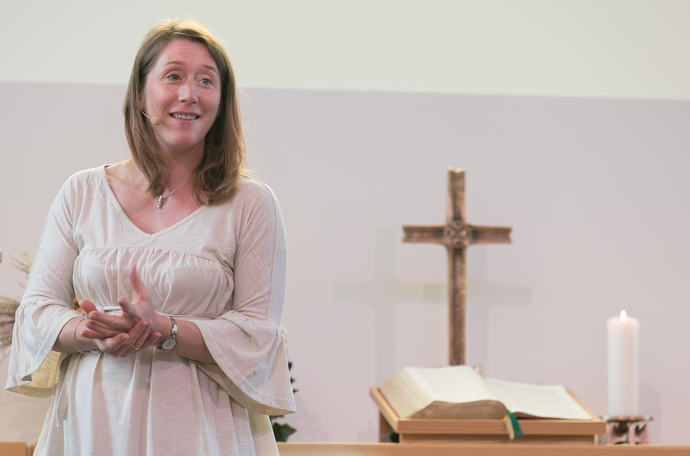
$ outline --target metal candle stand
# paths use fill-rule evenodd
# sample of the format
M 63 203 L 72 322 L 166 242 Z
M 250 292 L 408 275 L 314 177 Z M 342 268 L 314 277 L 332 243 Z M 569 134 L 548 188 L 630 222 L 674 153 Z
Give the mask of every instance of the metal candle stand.
M 607 430 L 606 435 L 599 436 L 597 443 L 604 444 L 621 444 L 626 445 L 649 444 L 648 423 L 654 419 L 650 416 L 605 416 L 601 418 L 607 421 Z

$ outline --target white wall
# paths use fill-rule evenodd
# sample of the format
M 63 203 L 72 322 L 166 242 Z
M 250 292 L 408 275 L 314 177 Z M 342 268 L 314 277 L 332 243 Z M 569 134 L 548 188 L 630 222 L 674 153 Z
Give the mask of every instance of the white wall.
M 655 443 L 690 444 L 683 429 L 690 402 L 685 380 L 690 374 L 685 323 L 688 319 L 689 187 L 684 172 L 690 163 L 686 120 L 690 114 L 683 78 L 690 33 L 673 25 L 687 17 L 685 2 L 496 2 L 417 2 L 276 2 L 257 5 L 209 2 L 188 9 L 227 39 L 248 99 L 245 108 L 250 158 L 258 174 L 275 189 L 283 208 L 291 248 L 285 313 L 299 412 L 287 418 L 298 430 L 294 441 L 376 441 L 376 412 L 367 391 L 406 365 L 443 365 L 447 359 L 445 253 L 438 246 L 401 244 L 401 225 L 443 222 L 447 166 L 468 168 L 467 210 L 470 223 L 514 226 L 513 245 L 474 246 L 469 249 L 468 334 L 469 363 L 483 365 L 488 376 L 519 381 L 566 384 L 598 413 L 606 413 L 605 321 L 624 307 L 642 322 L 642 413 L 654 415 L 652 438 Z M 0 16 L 15 18 L 0 30 L 0 123 L 0 247 L 7 255 L 14 246 L 34 253 L 48 207 L 62 182 L 74 171 L 127 157 L 119 111 L 127 72 L 141 36 L 154 20 L 183 10 L 164 2 L 139 5 L 126 1 L 116 5 L 35 3 L 0 5 Z M 47 403 L 1 392 L 0 440 L 35 440 Z M 21 275 L 0 264 L 0 294 L 19 295 Z M 444 29 L 426 16 L 460 24 Z
M 315 0 L 271 0 L 262 2 L 205 0 L 192 3 L 184 0 L 95 2 L 87 0 L 35 1 L 5 1 L 0 6 L 0 17 L 4 18 L 0 34 L 0 81 L 125 83 L 140 39 L 154 22 L 172 15 L 197 17 L 226 40 L 237 69 L 239 83 L 244 87 L 505 94 L 690 99 L 690 27 L 690 3 L 682 0 L 372 0 L 323 1 Z

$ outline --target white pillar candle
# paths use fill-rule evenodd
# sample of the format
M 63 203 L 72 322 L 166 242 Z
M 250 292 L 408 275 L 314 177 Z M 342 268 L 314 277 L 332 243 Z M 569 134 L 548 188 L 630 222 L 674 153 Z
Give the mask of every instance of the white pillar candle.
M 608 342 L 608 416 L 615 416 L 625 415 L 630 416 L 638 416 L 639 390 L 639 358 L 638 354 L 639 348 L 639 321 L 634 318 L 628 317 L 623 309 L 620 316 L 609 319 L 607 324 Z

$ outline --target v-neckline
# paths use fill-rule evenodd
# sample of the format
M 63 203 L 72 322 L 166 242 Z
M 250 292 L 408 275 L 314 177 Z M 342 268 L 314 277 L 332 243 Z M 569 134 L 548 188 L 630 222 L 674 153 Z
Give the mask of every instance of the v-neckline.
M 103 165 L 100 169 L 102 185 L 105 187 L 106 196 L 116 208 L 121 217 L 134 229 L 141 234 L 150 237 L 158 237 L 177 228 L 193 218 L 203 210 L 207 205 L 202 205 L 194 211 L 172 225 L 161 230 L 151 233 L 147 233 L 137 225 L 128 217 L 114 193 L 110 185 L 106 171 L 107 165 Z

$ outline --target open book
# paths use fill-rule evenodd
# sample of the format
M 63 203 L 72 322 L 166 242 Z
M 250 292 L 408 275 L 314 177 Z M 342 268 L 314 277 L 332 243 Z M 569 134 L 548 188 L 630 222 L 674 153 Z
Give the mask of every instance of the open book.
M 569 394 L 563 386 L 525 384 L 484 378 L 469 366 L 451 366 L 439 368 L 417 368 L 407 367 L 381 385 L 379 389 L 400 418 L 470 419 L 501 419 L 509 411 L 519 418 L 551 418 L 581 420 L 593 420 L 593 416 Z

